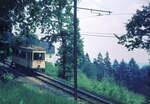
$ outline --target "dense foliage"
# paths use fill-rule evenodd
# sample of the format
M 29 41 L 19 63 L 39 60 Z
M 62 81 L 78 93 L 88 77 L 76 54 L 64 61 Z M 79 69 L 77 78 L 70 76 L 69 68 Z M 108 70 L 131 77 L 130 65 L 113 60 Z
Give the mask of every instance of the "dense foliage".
M 129 89 L 136 92 L 143 94 L 146 96 L 150 96 L 150 94 L 148 93 L 150 90 L 149 74 L 150 70 L 150 66 L 145 66 L 141 68 L 139 68 L 138 64 L 136 62 L 133 58 L 127 63 L 123 60 L 120 62 L 119 63 L 116 59 L 113 63 L 111 63 L 109 55 L 108 51 L 103 59 L 101 52 L 95 60 L 94 58 L 94 62 L 91 62 L 89 58 L 88 54 L 86 54 L 84 59 L 85 59 L 84 63 L 82 65 L 81 69 L 83 73 L 85 73 L 86 76 L 91 79 L 95 79 L 99 81 L 103 81 L 101 80 L 109 78 L 113 79 L 113 81 L 119 85 L 124 86 Z
M 60 21 L 58 20 L 61 12 L 70 1 L 62 0 L 56 0 L 58 1 L 52 0 L 46 0 L 48 1 L 40 0 L 13 0 L 15 1 L 5 0 L 5 2 L 2 0 L 1 1 L 0 6 L 1 20 L 3 23 L 4 21 L 7 26 L 7 21 L 9 22 L 8 24 L 12 26 L 10 27 L 14 26 L 15 30 L 22 34 L 24 34 L 26 35 L 31 32 L 35 32 L 37 30 L 35 29 L 40 29 L 42 33 L 43 32 L 46 33 L 50 33 L 55 34 L 53 33 L 58 33 L 59 29 L 59 23 Z M 5 28 L 1 23 L 2 29 L 1 27 L 2 31 L 1 32 L 7 31 L 8 29 L 10 30 L 12 29 L 5 26 Z

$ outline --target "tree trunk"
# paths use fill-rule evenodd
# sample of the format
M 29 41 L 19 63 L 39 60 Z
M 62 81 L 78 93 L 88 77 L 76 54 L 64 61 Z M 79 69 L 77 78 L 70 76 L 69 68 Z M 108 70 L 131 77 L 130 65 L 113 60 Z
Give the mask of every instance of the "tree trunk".
M 63 52 L 62 59 L 63 63 L 62 61 L 63 68 L 62 77 L 63 79 L 67 79 L 66 76 L 67 78 L 66 73 L 66 41 L 65 34 L 63 33 L 61 33 L 62 38 L 62 42 Z

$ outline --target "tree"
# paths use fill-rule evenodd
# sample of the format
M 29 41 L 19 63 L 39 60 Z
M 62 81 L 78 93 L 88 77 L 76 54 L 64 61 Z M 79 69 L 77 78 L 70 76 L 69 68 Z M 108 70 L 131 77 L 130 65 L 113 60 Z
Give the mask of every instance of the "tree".
M 123 45 L 129 49 L 129 50 L 133 50 L 135 48 L 142 48 L 147 50 L 148 52 L 150 49 L 150 24 L 149 26 L 150 22 L 150 3 L 148 6 L 144 6 L 142 10 L 137 10 L 136 14 L 134 14 L 132 18 L 126 26 L 127 33 L 119 37 L 120 36 L 115 36 L 119 39 L 119 43 Z
M 140 74 L 141 72 L 140 76 L 140 80 L 137 82 L 139 83 L 138 86 L 136 84 L 136 89 L 141 93 L 142 93 L 147 96 L 150 96 L 150 92 L 149 94 L 150 90 L 150 79 L 149 75 L 150 71 L 150 65 L 146 65 L 148 66 L 143 66 L 140 70 Z
M 9 30 L 11 33 L 12 28 L 11 27 L 13 26 L 15 30 L 15 36 L 20 37 L 22 37 L 22 35 L 26 35 L 29 33 L 34 33 L 37 29 L 41 31 L 41 33 L 45 33 L 48 34 L 48 38 L 47 36 L 46 39 L 48 41 L 58 41 L 60 34 L 59 34 L 61 30 L 60 28 L 69 25 L 67 24 L 63 25 L 65 24 L 59 25 L 62 23 L 63 23 L 68 20 L 66 15 L 71 12 L 72 7 L 67 5 L 71 5 L 72 1 L 73 0 L 56 0 L 58 1 L 50 0 L 8 0 L 4 0 L 6 1 L 1 0 L 0 9 L 1 18 L 0 21 L 0 27 L 2 27 L 0 32 L 2 33 L 4 31 Z M 62 18 L 61 20 L 62 16 L 64 16 L 63 20 Z M 66 14 L 65 15 L 61 15 L 64 14 Z M 9 25 L 11 26 L 8 26 Z
M 113 70 L 117 71 L 119 67 L 119 64 L 117 60 L 115 59 L 112 66 Z
M 110 53 L 106 52 L 106 55 L 104 59 L 105 70 L 104 71 L 105 76 L 112 76 L 112 74 L 113 74 L 110 60 L 109 54 Z
M 130 73 L 130 77 L 133 79 L 137 78 L 138 76 L 139 78 L 139 67 L 136 62 L 132 57 L 128 64 L 128 68 Z
M 101 80 L 105 75 L 105 70 L 104 61 L 103 57 L 101 53 L 99 53 L 97 59 L 94 59 L 94 64 L 96 65 L 97 71 L 97 80 Z
M 117 81 L 122 84 L 126 85 L 128 82 L 129 77 L 128 74 L 128 67 L 126 63 L 125 63 L 123 59 L 120 63 L 119 68 L 117 72 Z
M 33 33 L 38 29 L 43 33 L 47 33 L 48 34 L 52 36 L 50 37 L 58 37 L 59 35 L 59 29 L 60 31 L 59 24 L 59 14 L 62 12 L 60 8 L 59 9 L 60 5 L 64 10 L 67 4 L 67 3 L 71 1 L 72 0 L 65 1 L 67 0 L 56 0 L 58 1 L 50 0 L 10 0 L 0 0 L 0 22 L 0 37 L 4 38 L 4 33 L 7 32 L 12 32 L 12 27 L 14 28 L 15 32 L 14 31 L 14 36 L 20 40 L 24 34 L 26 38 L 27 37 L 26 35 Z M 47 40 L 47 41 L 52 40 L 49 36 Z M 56 39 L 55 41 L 57 41 Z
M 133 86 L 136 90 L 136 88 L 139 84 L 140 78 L 141 77 L 140 74 L 139 66 L 137 65 L 135 60 L 132 58 L 131 59 L 128 64 L 128 72 L 129 76 L 128 74 L 129 77 L 128 84 L 129 82 L 128 87 L 132 88 Z
M 95 79 L 96 79 L 97 70 L 95 65 L 92 63 L 91 63 L 88 53 L 86 53 L 85 57 L 84 55 L 84 60 L 82 64 L 82 68 L 81 66 L 82 71 L 86 74 L 88 78 Z
M 70 2 L 66 7 L 66 9 L 61 13 L 60 14 L 61 19 L 60 17 L 59 19 L 60 23 L 59 23 L 60 28 L 60 32 L 58 37 L 53 37 L 52 36 L 52 41 L 55 38 L 55 39 L 59 39 L 60 43 L 61 41 L 61 45 L 60 47 L 57 56 L 58 54 L 60 58 L 57 61 L 56 65 L 59 66 L 60 70 L 59 72 L 59 76 L 64 79 L 68 79 L 68 80 L 72 78 L 73 74 L 73 61 L 74 63 L 73 56 L 73 41 L 72 41 L 74 37 L 73 38 L 74 31 L 72 23 L 73 25 L 73 13 L 71 12 L 72 8 L 72 2 Z M 78 51 L 77 49 L 78 58 L 77 56 L 78 65 L 80 65 L 82 61 L 82 57 L 84 56 L 83 51 L 83 42 L 80 37 L 79 30 L 78 28 L 77 41 L 78 45 L 77 43 Z M 78 23 L 79 25 L 79 22 Z
M 115 79 L 117 76 L 117 72 L 119 69 L 119 62 L 115 59 L 112 66 L 112 71 Z
M 102 55 L 103 54 L 99 53 L 97 59 L 95 59 L 95 62 L 98 64 L 104 64 L 104 60 Z

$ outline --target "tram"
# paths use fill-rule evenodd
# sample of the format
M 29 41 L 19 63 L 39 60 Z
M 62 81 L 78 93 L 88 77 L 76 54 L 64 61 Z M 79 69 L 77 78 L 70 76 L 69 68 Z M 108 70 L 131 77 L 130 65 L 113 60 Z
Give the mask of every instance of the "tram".
M 17 67 L 19 66 L 29 69 L 38 70 L 36 69 L 43 71 L 44 71 L 45 67 L 45 57 L 46 51 L 41 47 L 34 46 L 30 47 L 20 46 L 16 46 L 18 47 L 13 47 L 12 63 Z

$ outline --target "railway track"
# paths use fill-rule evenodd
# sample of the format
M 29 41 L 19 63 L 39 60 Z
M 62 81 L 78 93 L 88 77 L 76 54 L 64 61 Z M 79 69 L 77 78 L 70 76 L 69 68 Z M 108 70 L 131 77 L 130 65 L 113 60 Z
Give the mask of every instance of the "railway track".
M 34 71 L 30 72 L 32 71 L 26 73 L 24 70 L 19 70 L 19 72 L 13 68 L 11 67 L 8 68 L 12 71 L 10 72 L 17 73 L 19 75 L 20 72 L 21 76 L 24 75 L 28 75 L 37 79 L 48 85 L 54 86 L 55 87 L 71 95 L 74 95 L 74 89 L 72 85 L 71 84 L 67 84 L 59 80 L 57 80 L 47 75 L 40 72 L 32 72 Z M 78 98 L 83 100 L 91 104 L 115 104 L 105 99 L 104 98 L 89 92 L 82 89 L 78 89 L 77 92 L 78 90 L 77 95 L 78 93 Z M 6 64 L 9 65 L 8 61 Z
M 115 104 L 99 96 L 93 94 L 87 91 L 80 89 L 76 90 L 78 91 L 77 94 L 78 92 L 78 97 L 81 99 L 85 100 L 92 104 Z M 37 75 L 42 77 L 43 78 L 58 84 L 59 85 L 68 89 L 72 91 L 69 93 L 73 95 L 74 94 L 73 89 L 74 91 L 74 87 L 72 85 L 66 84 L 63 82 L 59 80 L 54 79 L 44 74 L 39 72 L 35 72 Z

